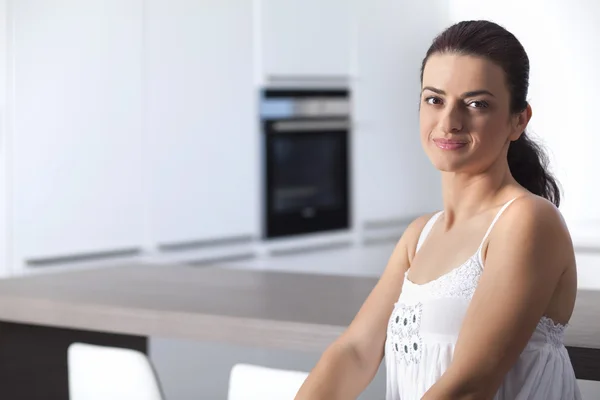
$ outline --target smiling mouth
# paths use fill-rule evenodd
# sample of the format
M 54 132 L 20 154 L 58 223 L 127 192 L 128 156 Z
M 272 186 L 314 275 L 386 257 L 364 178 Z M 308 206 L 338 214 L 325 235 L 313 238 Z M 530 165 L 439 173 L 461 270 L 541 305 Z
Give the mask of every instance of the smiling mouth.
M 438 139 L 433 139 L 433 140 L 437 147 L 443 150 L 456 150 L 465 147 L 468 143 L 469 142 L 462 140 L 450 139 L 436 138 Z

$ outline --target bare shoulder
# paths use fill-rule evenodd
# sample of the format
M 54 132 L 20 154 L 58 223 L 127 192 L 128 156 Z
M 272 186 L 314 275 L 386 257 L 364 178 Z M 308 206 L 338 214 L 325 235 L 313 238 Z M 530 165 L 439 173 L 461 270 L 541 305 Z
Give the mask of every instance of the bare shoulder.
M 433 213 L 428 213 L 414 219 L 407 227 L 395 246 L 388 260 L 386 271 L 391 270 L 400 270 L 402 273 L 409 268 L 414 256 L 419 237 L 428 220 L 435 214 Z M 386 275 L 384 270 L 383 278 Z
M 498 224 L 499 229 L 508 229 L 520 227 L 532 230 L 545 236 L 560 235 L 568 234 L 568 230 L 565 222 L 558 208 L 552 203 L 546 199 L 536 195 L 531 194 L 527 194 L 516 199 L 507 209 Z M 546 231 L 550 228 L 550 232 Z
M 404 234 L 408 237 L 413 238 L 419 239 L 418 238 L 422 230 L 427 223 L 437 212 L 431 212 L 420 216 L 414 219 L 408 226 Z
M 489 246 L 500 246 L 504 245 L 529 250 L 537 250 L 556 255 L 566 262 L 572 258 L 573 247 L 570 235 L 565 220 L 556 206 L 545 198 L 531 194 L 527 194 L 518 198 L 506 209 L 490 236 Z
M 414 256 L 419 238 L 424 228 L 427 223 L 437 212 L 432 212 L 420 216 L 414 219 L 408 226 L 404 232 L 399 242 L 403 246 L 406 251 L 407 257 L 410 262 Z

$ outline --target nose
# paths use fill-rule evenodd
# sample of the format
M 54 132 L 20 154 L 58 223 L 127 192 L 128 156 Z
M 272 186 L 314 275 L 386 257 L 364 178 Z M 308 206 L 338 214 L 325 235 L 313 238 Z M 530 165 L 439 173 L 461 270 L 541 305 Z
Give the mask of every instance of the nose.
M 443 112 L 439 121 L 439 127 L 442 132 L 449 133 L 457 133 L 463 130 L 463 117 L 461 109 L 456 105 L 450 105 L 450 104 L 445 107 Z

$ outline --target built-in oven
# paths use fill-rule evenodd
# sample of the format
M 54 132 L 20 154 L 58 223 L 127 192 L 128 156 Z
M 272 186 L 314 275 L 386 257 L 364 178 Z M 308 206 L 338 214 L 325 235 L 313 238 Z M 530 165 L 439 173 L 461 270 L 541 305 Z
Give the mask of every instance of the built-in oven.
M 351 223 L 350 212 L 350 187 L 349 146 L 351 127 L 349 90 L 313 89 L 269 89 L 262 92 L 261 105 L 261 118 L 263 139 L 264 171 L 263 177 L 264 235 L 269 238 L 327 231 L 348 229 Z

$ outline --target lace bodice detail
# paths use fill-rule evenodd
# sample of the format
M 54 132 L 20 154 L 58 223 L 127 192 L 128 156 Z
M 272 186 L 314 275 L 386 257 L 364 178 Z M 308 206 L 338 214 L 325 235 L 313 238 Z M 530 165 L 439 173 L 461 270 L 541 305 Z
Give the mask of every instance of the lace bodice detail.
M 402 291 L 408 294 L 418 292 L 420 296 L 425 296 L 431 298 L 463 298 L 469 300 L 472 298 L 482 273 L 482 268 L 476 254 L 463 263 L 463 264 L 438 278 L 425 284 L 416 284 L 409 280 L 408 275 L 408 271 L 406 272 Z
M 547 316 L 543 316 L 540 320 L 537 326 L 536 331 L 543 333 L 547 343 L 551 344 L 558 347 L 562 346 L 564 343 L 564 337 L 566 329 L 569 325 L 564 325 L 556 322 Z
M 406 272 L 402 291 L 401 298 L 410 299 L 417 299 L 420 301 L 427 299 L 459 298 L 471 301 L 474 294 L 483 270 L 480 259 L 477 253 L 463 264 L 438 278 L 424 284 L 414 284 L 408 277 L 408 271 Z M 536 330 L 544 335 L 546 342 L 559 347 L 563 344 L 564 335 L 567 325 L 556 323 L 549 317 L 543 316 L 538 324 Z

